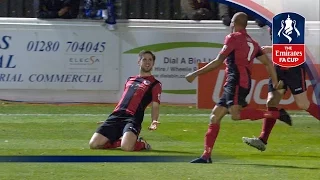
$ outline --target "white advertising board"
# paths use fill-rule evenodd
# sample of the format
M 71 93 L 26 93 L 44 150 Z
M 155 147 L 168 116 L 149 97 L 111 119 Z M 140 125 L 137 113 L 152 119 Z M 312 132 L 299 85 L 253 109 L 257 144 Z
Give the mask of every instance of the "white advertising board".
M 162 83 L 163 92 L 162 97 L 162 101 L 176 103 L 196 103 L 196 96 L 197 82 L 189 83 L 184 79 L 185 75 L 197 69 L 198 63 L 201 62 L 210 62 L 217 56 L 223 45 L 225 36 L 230 32 L 228 28 L 222 31 L 202 30 L 200 34 L 181 29 L 175 29 L 175 31 L 163 31 L 159 30 L 147 31 L 142 30 L 136 31 L 133 30 L 128 33 L 123 33 L 121 38 L 122 56 L 122 81 L 125 81 L 126 77 L 137 73 L 138 66 L 137 65 L 137 54 L 142 50 L 150 50 L 154 52 L 156 56 L 156 60 L 153 72 L 154 76 Z M 252 37 L 263 44 L 270 44 L 270 37 L 266 31 L 264 31 L 257 29 L 248 31 L 252 33 Z
M 124 83 L 128 77 L 138 73 L 137 56 L 141 50 L 152 50 L 157 57 L 153 73 L 163 84 L 162 102 L 173 103 L 197 103 L 196 93 L 197 81 L 191 84 L 183 78 L 186 74 L 196 69 L 198 62 L 208 62 L 215 58 L 222 46 L 225 37 L 230 31 L 229 27 L 225 27 L 220 21 L 201 22 L 197 23 L 189 21 L 181 22 L 168 21 L 164 22 L 144 22 L 140 20 L 118 23 L 116 31 L 109 31 L 98 21 L 92 21 L 70 20 L 66 21 L 56 20 L 45 21 L 36 19 L 0 18 L 0 99 L 16 101 L 43 102 L 84 102 L 113 103 L 118 101 L 122 93 Z M 307 22 L 306 35 L 307 46 L 315 58 L 315 63 L 319 63 L 319 22 Z M 262 29 L 251 23 L 248 28 L 248 33 L 262 45 L 271 45 L 270 36 L 266 28 Z
M 113 32 L 111 32 L 102 27 L 98 27 L 92 28 L 88 27 L 76 28 L 58 28 L 53 26 L 45 28 L 26 28 L 3 29 L 0 32 L 0 66 L 1 70 L 0 77 L 0 89 L 39 89 L 62 90 L 119 90 L 119 52 L 119 45 L 118 47 L 119 37 Z

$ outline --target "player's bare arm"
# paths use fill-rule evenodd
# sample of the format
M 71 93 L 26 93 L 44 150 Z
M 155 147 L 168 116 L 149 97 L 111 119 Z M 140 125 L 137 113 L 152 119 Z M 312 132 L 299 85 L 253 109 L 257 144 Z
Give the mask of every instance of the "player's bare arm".
M 218 54 L 218 56 L 212 61 L 205 66 L 191 73 L 187 74 L 185 78 L 186 78 L 187 81 L 191 83 L 192 82 L 193 82 L 196 77 L 203 74 L 207 73 L 217 68 L 223 64 L 224 59 L 225 61 L 226 56 L 222 54 Z
M 261 48 L 264 53 L 267 54 L 272 53 L 272 46 L 262 46 Z
M 148 129 L 151 130 L 156 130 L 159 123 L 160 124 L 159 120 L 158 122 L 159 117 L 159 113 L 160 105 L 158 102 L 152 102 L 152 107 L 151 114 L 152 122 Z
M 267 55 L 264 54 L 256 58 L 260 61 L 260 62 L 266 66 L 266 69 L 272 80 L 273 85 L 275 89 L 279 89 L 282 85 L 282 82 L 279 82 L 277 76 L 276 71 L 273 65 Z

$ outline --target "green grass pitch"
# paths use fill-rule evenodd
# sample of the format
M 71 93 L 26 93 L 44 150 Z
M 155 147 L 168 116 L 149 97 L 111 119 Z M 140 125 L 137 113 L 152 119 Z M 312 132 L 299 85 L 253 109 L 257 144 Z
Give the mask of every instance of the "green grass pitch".
M 218 138 L 213 151 L 213 164 L 167 163 L 0 163 L 0 180 L 31 180 L 48 179 L 58 180 L 62 179 L 69 180 L 133 179 L 142 180 L 156 179 L 191 180 L 199 179 L 232 180 L 299 180 L 303 179 L 310 180 L 320 179 L 320 122 L 300 111 L 298 112 L 290 112 L 293 116 L 294 125 L 290 127 L 278 121 L 269 140 L 266 152 L 261 152 L 241 142 L 241 136 L 259 135 L 262 121 L 242 121 L 234 122 L 228 117 L 224 118 Z M 153 151 L 133 152 L 124 152 L 117 150 L 89 150 L 88 141 L 97 127 L 96 121 L 104 120 L 114 107 L 109 105 L 81 105 L 77 106 L 65 105 L 36 105 L 13 103 L 2 103 L 0 110 L 0 155 L 188 155 L 192 159 L 199 156 L 203 151 L 203 140 L 207 127 L 209 110 L 198 110 L 194 107 L 162 105 L 161 110 L 160 125 L 157 131 L 151 132 L 147 130 L 150 120 L 150 116 L 146 114 L 141 135 L 152 145 Z M 149 107 L 146 113 L 150 113 Z

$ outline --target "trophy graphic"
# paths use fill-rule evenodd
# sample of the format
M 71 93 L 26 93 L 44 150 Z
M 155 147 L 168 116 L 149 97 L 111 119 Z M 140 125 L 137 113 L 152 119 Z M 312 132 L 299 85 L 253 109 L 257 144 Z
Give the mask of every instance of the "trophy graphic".
M 284 22 L 284 20 L 281 21 L 281 28 L 278 32 L 278 34 L 279 38 L 281 34 L 286 37 L 289 41 L 289 44 L 292 40 L 292 37 L 290 36 L 292 33 L 294 29 L 297 34 L 297 38 L 298 37 L 300 36 L 300 32 L 299 31 L 296 27 L 296 20 L 292 20 L 290 17 L 290 16 L 289 14 L 287 18 Z M 285 23 L 285 27 L 284 25 Z

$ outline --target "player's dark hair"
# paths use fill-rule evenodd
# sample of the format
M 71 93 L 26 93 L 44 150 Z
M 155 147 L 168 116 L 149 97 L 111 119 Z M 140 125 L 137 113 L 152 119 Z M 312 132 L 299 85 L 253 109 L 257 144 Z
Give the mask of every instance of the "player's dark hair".
M 152 57 L 153 61 L 157 60 L 156 59 L 155 55 L 150 51 L 148 50 L 142 50 L 139 54 L 139 59 L 140 61 L 143 57 L 143 55 L 148 54 L 150 54 Z

